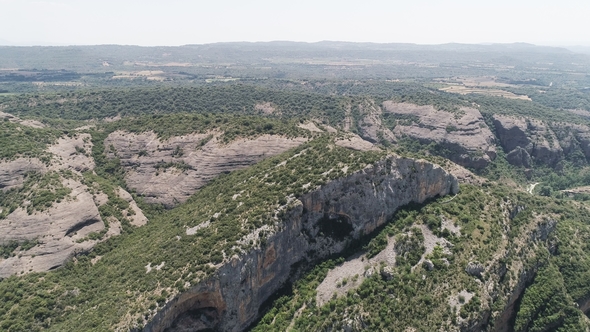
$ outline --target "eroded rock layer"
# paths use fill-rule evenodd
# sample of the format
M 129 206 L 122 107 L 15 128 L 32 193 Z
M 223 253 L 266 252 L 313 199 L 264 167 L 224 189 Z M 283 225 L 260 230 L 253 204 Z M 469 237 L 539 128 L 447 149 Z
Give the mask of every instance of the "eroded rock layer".
M 424 161 L 390 157 L 345 178 L 333 181 L 310 193 L 303 195 L 294 207 L 287 212 L 278 230 L 267 239 L 265 246 L 254 250 L 240 258 L 236 258 L 222 266 L 212 278 L 192 287 L 169 302 L 165 306 L 143 330 L 148 332 L 165 331 L 203 331 L 209 329 L 224 331 L 242 331 L 257 319 L 265 302 L 287 283 L 292 281 L 308 267 L 332 254 L 340 252 L 353 241 L 383 225 L 402 206 L 411 202 L 421 203 L 430 198 L 458 192 L 458 184 L 455 178 L 438 166 Z
M 417 140 L 424 144 L 436 143 L 440 149 L 448 150 L 443 154 L 451 160 L 462 166 L 479 169 L 486 167 L 496 156 L 495 139 L 479 111 L 472 108 L 462 108 L 456 113 L 436 110 L 432 105 L 420 106 L 407 103 L 398 103 L 391 101 L 384 101 L 383 106 L 384 115 L 392 116 L 398 120 L 393 130 L 393 134 L 398 138 L 407 137 Z
M 105 227 L 93 198 L 86 186 L 75 180 L 69 180 L 64 184 L 73 191 L 61 202 L 54 205 L 46 211 L 29 214 L 25 208 L 19 208 L 0 221 L 0 245 L 6 245 L 13 241 L 17 242 L 28 241 L 38 241 L 39 244 L 19 255 L 0 260 L 0 277 L 7 277 L 14 274 L 33 272 L 46 271 L 60 266 L 77 252 L 91 249 L 97 241 L 78 241 L 93 232 L 99 232 Z
M 291 148 L 298 146 L 307 140 L 306 138 L 288 138 L 276 135 L 265 135 L 252 139 L 244 139 L 225 144 L 218 140 L 216 133 L 204 134 L 193 134 L 161 140 L 154 132 L 134 134 L 117 131 L 109 135 L 105 141 L 108 155 L 113 158 L 118 157 L 126 171 L 125 179 L 129 188 L 136 190 L 139 194 L 144 195 L 148 203 L 160 203 L 170 207 L 182 202 L 216 176 L 220 174 L 247 167 L 265 158 L 279 154 Z
M 496 129 L 496 133 L 504 150 L 507 154 L 507 159 L 512 165 L 530 167 L 533 160 L 553 167 L 563 157 L 563 150 L 554 132 L 542 121 L 517 117 L 498 115 L 494 115 L 494 125 Z

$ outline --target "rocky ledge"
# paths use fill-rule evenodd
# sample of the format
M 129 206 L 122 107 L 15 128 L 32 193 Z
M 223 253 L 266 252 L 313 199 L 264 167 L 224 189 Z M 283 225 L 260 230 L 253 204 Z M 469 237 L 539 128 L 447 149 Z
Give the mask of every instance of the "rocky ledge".
M 242 257 L 231 260 L 218 269 L 214 276 L 194 286 L 167 303 L 143 329 L 147 332 L 174 331 L 243 331 L 261 316 L 265 303 L 281 288 L 293 281 L 315 263 L 343 250 L 355 240 L 370 233 L 390 219 L 399 208 L 411 202 L 421 203 L 434 197 L 457 193 L 459 189 L 457 179 L 438 166 L 424 161 L 394 157 L 388 158 L 349 176 L 326 184 L 317 190 L 306 194 L 299 198 L 288 212 L 274 234 L 269 237 L 263 247 L 255 249 Z

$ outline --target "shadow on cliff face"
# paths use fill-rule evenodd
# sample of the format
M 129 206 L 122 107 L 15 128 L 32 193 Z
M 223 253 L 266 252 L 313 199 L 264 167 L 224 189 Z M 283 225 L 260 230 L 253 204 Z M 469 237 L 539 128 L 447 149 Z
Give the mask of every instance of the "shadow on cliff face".
M 343 241 L 347 238 L 351 236 L 353 229 L 352 223 L 349 217 L 343 214 L 325 213 L 323 218 L 319 220 L 317 224 L 321 233 L 322 233 L 326 236 L 333 238 L 337 242 Z
M 216 307 L 206 307 L 187 311 L 177 318 L 172 326 L 164 330 L 164 332 L 192 332 L 196 331 L 203 332 L 214 332 L 218 330 L 219 321 L 220 315 Z
M 330 182 L 317 189 L 298 198 L 300 203 L 292 207 L 283 217 L 280 229 L 266 240 L 264 244 L 239 257 L 233 258 L 218 269 L 214 276 L 195 285 L 166 304 L 144 328 L 143 332 L 180 331 L 245 331 L 252 327 L 272 305 L 273 301 L 282 294 L 288 295 L 292 290 L 292 284 L 317 263 L 335 256 L 348 256 L 348 251 L 355 249 L 387 223 L 399 209 L 410 204 L 423 205 L 439 196 L 458 193 L 457 179 L 437 166 L 424 161 L 400 158 L 392 156 L 360 171 Z

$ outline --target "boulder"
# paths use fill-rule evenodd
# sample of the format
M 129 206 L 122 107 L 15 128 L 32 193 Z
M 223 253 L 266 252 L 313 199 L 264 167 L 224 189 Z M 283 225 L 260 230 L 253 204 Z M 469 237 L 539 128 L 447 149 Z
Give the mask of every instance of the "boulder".
M 430 271 L 434 269 L 434 265 L 432 261 L 427 259 L 423 261 L 423 266 L 426 270 Z
M 466 267 L 465 270 L 469 275 L 481 278 L 483 273 L 485 269 L 484 270 L 484 266 L 477 262 L 469 262 Z
M 388 281 L 392 280 L 394 276 L 394 268 L 390 266 L 386 266 L 382 268 L 380 272 L 381 277 L 385 280 Z

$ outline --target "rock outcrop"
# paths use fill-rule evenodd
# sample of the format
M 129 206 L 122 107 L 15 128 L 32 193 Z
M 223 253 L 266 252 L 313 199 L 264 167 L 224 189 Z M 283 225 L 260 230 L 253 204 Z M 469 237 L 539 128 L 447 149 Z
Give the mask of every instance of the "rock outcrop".
M 346 178 L 333 181 L 310 193 L 303 195 L 295 206 L 286 213 L 282 223 L 273 235 L 268 238 L 264 247 L 256 249 L 239 258 L 235 258 L 218 269 L 213 277 L 194 286 L 167 303 L 163 309 L 143 328 L 146 332 L 182 330 L 187 327 L 194 331 L 209 329 L 224 331 L 243 331 L 258 318 L 265 302 L 285 285 L 294 280 L 310 266 L 334 253 L 339 253 L 353 241 L 383 225 L 400 207 L 411 202 L 421 203 L 431 198 L 457 192 L 458 184 L 455 178 L 438 166 L 422 161 L 390 157 Z
M 395 137 L 389 129 L 382 124 L 382 114 L 383 110 L 371 100 L 367 100 L 358 105 L 358 106 L 361 117 L 358 124 L 360 132 L 360 136 L 364 139 L 372 143 L 378 143 L 383 140 L 390 141 L 395 141 Z
M 469 262 L 466 267 L 465 270 L 467 274 L 480 278 L 482 277 L 482 274 L 485 270 L 483 266 L 480 263 L 476 262 Z
M 457 113 L 436 110 L 432 105 L 420 106 L 407 103 L 399 103 L 386 100 L 383 104 L 383 113 L 399 119 L 393 129 L 393 134 L 397 137 L 408 137 L 419 141 L 423 144 L 436 143 L 440 149 L 446 150 L 446 152 L 439 151 L 446 157 L 461 166 L 478 169 L 486 167 L 496 156 L 495 139 L 478 110 L 471 108 L 463 108 Z
M 20 246 L 6 259 L 0 257 L 0 278 L 23 273 L 46 271 L 60 266 L 77 253 L 89 250 L 99 241 L 86 238 L 89 234 L 101 232 L 105 229 L 105 225 L 99 213 L 98 207 L 108 201 L 108 197 L 96 188 L 92 190 L 95 194 L 90 194 L 90 189 L 80 182 L 82 172 L 94 169 L 94 161 L 90 155 L 92 147 L 89 133 L 60 137 L 56 143 L 48 147 L 46 151 L 51 158 L 46 164 L 35 158 L 20 158 L 10 161 L 0 162 L 0 190 L 7 191 L 22 187 L 27 173 L 34 172 L 44 174 L 48 172 L 71 171 L 75 175 L 68 179 L 58 176 L 63 185 L 72 191 L 63 200 L 56 202 L 43 211 L 27 211 L 27 202 L 0 220 L 0 245 L 10 245 L 28 243 L 28 246 Z M 119 196 L 129 203 L 128 217 L 134 226 L 142 226 L 148 221 L 129 193 L 119 188 Z M 120 232 L 120 222 L 113 217 L 105 239 Z M 33 195 L 37 194 L 33 188 Z
M 45 126 L 44 124 L 36 120 L 23 120 L 18 117 L 8 113 L 2 112 L 0 110 L 0 121 L 7 121 L 25 126 L 31 127 L 34 128 L 44 128 Z
M 497 114 L 493 116 L 497 136 L 504 150 L 507 154 L 507 160 L 512 164 L 516 166 L 521 166 L 530 167 L 532 161 L 542 163 L 554 167 L 563 155 L 563 150 L 557 137 L 550 127 L 541 121 L 519 117 L 506 116 Z
M 46 166 L 37 158 L 19 158 L 11 161 L 0 162 L 0 190 L 4 190 L 4 191 L 19 187 L 23 184 L 25 174 L 31 172 L 43 172 L 46 170 Z
M 118 131 L 110 134 L 105 141 L 106 150 L 109 157 L 118 157 L 126 171 L 125 179 L 128 187 L 143 195 L 148 203 L 160 203 L 170 207 L 182 202 L 215 177 L 220 174 L 247 167 L 265 158 L 276 155 L 305 142 L 307 138 L 288 138 L 276 135 L 265 135 L 252 139 L 240 139 L 224 145 L 218 138 L 216 133 L 202 134 L 191 134 L 162 140 L 153 132 L 134 134 Z
M 565 155 L 576 153 L 578 147 L 581 151 L 586 160 L 590 160 L 590 127 L 584 125 L 564 123 L 556 123 L 558 124 L 553 124 L 552 129 L 555 133 L 557 137 Z
M 98 232 L 105 228 L 93 199 L 86 186 L 75 180 L 68 180 L 66 186 L 72 189 L 71 194 L 60 203 L 56 203 L 46 211 L 29 214 L 25 209 L 19 208 L 0 221 L 0 245 L 6 245 L 12 242 L 37 241 L 38 245 L 7 259 L 0 259 L 0 277 L 7 277 L 14 274 L 43 271 L 47 271 L 60 266 L 77 252 L 88 250 L 95 245 L 97 241 L 89 241 L 76 242 L 94 232 Z
M 67 136 L 59 138 L 56 144 L 49 146 L 47 150 L 55 156 L 52 169 L 68 169 L 82 172 L 94 169 L 94 161 L 90 156 L 92 149 L 91 137 L 90 134 L 79 134 L 71 138 Z
M 336 140 L 335 143 L 338 146 L 343 147 L 354 150 L 361 151 L 376 151 L 380 149 L 368 141 L 364 140 L 356 134 L 349 133 L 348 135 L 342 138 Z

